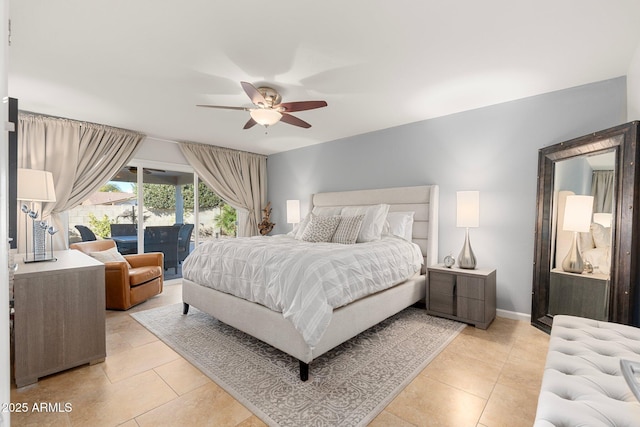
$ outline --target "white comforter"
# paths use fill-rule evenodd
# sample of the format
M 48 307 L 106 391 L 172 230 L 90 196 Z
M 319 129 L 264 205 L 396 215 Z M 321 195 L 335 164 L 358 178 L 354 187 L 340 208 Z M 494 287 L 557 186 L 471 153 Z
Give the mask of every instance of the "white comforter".
M 312 347 L 318 343 L 330 321 L 333 309 L 402 282 L 419 272 L 423 259 L 420 248 L 416 245 L 394 236 L 385 236 L 379 241 L 349 245 L 330 243 L 309 243 L 282 235 L 269 237 L 261 236 L 246 238 L 212 240 L 198 246 L 183 262 L 183 277 L 193 282 L 255 302 L 282 313 L 284 317 L 290 320 L 306 342 Z

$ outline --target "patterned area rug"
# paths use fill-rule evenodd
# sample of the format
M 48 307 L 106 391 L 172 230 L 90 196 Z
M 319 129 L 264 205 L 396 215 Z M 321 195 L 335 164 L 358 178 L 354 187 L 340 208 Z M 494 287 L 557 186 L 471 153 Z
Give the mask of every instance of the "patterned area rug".
M 270 426 L 363 426 L 375 418 L 391 401 L 464 328 L 464 324 L 427 315 L 424 309 L 409 308 L 362 333 L 310 363 L 310 379 L 306 382 L 300 381 L 298 360 L 191 307 L 188 315 L 182 316 L 182 303 L 130 314 L 139 322 L 193 364 Z

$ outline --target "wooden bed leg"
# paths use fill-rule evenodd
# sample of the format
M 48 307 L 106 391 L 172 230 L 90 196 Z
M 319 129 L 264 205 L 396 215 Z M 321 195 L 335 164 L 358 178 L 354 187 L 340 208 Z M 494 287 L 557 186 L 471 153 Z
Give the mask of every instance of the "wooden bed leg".
M 188 314 L 189 308 L 190 307 L 189 304 L 183 302 L 183 315 L 184 315 Z
M 309 374 L 309 364 L 299 361 L 300 371 L 300 378 L 303 382 L 308 380 Z

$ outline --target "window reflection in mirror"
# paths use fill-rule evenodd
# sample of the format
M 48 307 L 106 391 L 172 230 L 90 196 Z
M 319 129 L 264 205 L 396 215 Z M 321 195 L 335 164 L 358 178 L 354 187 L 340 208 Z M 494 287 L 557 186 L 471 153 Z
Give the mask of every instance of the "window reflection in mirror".
M 550 273 L 548 314 L 552 316 L 558 314 L 566 314 L 607 321 L 609 317 L 611 254 L 612 233 L 616 191 L 615 184 L 615 171 L 616 153 L 614 149 L 605 152 L 574 157 L 556 162 L 554 174 L 554 197 L 552 207 L 552 255 L 549 260 Z M 567 204 L 567 196 L 584 195 L 593 196 L 590 225 L 587 224 L 588 231 L 576 232 L 564 229 L 565 214 L 570 215 L 570 210 L 565 209 Z M 563 260 L 576 250 L 575 245 L 584 269 L 580 273 L 568 271 L 563 265 Z

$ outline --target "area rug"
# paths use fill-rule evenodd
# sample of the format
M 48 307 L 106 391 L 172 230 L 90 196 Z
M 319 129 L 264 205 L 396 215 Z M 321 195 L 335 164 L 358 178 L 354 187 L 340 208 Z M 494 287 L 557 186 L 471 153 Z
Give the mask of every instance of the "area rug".
M 450 343 L 465 326 L 461 323 L 429 316 L 424 309 L 410 307 L 335 348 L 310 364 L 310 379 L 306 382 L 300 381 L 298 360 L 191 307 L 188 315 L 182 315 L 182 303 L 168 306 L 130 314 L 139 322 L 209 377 L 270 426 L 362 426 L 371 422 L 406 385 L 417 376 L 426 365 Z

